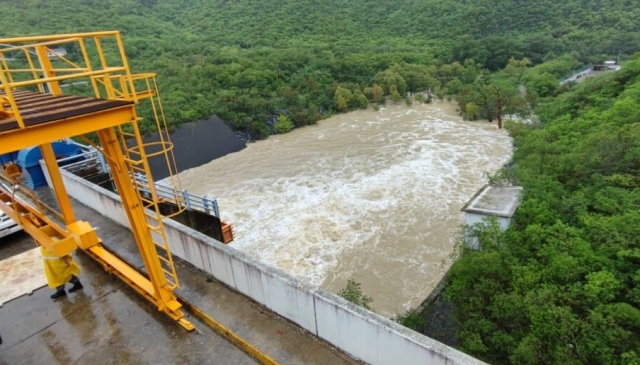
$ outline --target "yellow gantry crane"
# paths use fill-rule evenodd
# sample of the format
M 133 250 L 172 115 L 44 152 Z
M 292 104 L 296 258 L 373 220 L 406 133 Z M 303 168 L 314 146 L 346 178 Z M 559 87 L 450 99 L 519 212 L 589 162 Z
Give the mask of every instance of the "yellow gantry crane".
M 150 157 L 165 158 L 172 176 L 175 171 L 175 161 L 157 88 L 155 74 L 131 74 L 121 37 L 118 31 L 0 39 L 0 92 L 0 155 L 32 146 L 40 146 L 62 215 L 63 227 L 15 193 L 15 189 L 0 185 L 0 209 L 24 228 L 38 244 L 47 247 L 60 256 L 71 253 L 79 247 L 103 265 L 106 270 L 117 275 L 156 306 L 188 330 L 192 330 L 195 326 L 184 318 L 181 307 L 173 291 L 179 285 L 158 205 L 159 200 L 148 163 Z M 99 149 L 106 158 L 146 269 L 147 277 L 105 249 L 95 231 L 89 223 L 76 218 L 62 180 L 51 142 L 77 136 L 91 142 L 87 134 L 97 135 L 100 145 Z M 145 145 L 141 135 L 136 107 L 144 105 L 160 134 L 160 142 Z M 184 208 L 179 181 L 175 179 L 168 184 L 174 189 L 176 206 Z M 20 173 L 16 165 L 8 165 L 3 172 L 6 178 L 16 183 Z M 135 179 L 136 174 L 146 174 L 147 182 L 141 183 Z M 62 92 L 73 88 L 80 90 L 74 95 Z

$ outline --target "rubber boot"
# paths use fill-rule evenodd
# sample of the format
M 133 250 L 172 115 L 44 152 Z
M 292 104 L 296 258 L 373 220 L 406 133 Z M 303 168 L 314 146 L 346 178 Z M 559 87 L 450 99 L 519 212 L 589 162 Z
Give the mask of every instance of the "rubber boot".
M 56 292 L 50 296 L 51 299 L 55 299 L 66 296 L 66 293 L 64 289 L 64 285 L 63 285 L 56 288 Z
M 80 281 L 76 276 L 73 276 L 71 280 L 70 281 L 73 285 L 68 291 L 71 293 L 75 292 L 75 291 L 83 289 L 83 286 Z

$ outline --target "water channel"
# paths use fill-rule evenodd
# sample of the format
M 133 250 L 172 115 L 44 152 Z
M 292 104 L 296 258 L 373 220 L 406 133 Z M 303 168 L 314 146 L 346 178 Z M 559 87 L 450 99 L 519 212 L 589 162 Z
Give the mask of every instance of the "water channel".
M 374 299 L 372 306 L 378 313 L 390 317 L 418 304 L 429 294 L 448 268 L 456 231 L 465 219 L 460 209 L 486 181 L 485 173 L 496 171 L 511 158 L 512 144 L 507 132 L 498 130 L 495 123 L 461 121 L 452 103 L 413 105 L 391 105 L 376 111 L 370 109 L 337 115 L 318 124 L 250 144 L 247 148 L 181 174 L 182 185 L 192 193 L 218 198 L 223 220 L 233 223 L 236 237 L 231 246 L 309 283 L 337 293 L 351 278 L 361 283 L 363 292 Z

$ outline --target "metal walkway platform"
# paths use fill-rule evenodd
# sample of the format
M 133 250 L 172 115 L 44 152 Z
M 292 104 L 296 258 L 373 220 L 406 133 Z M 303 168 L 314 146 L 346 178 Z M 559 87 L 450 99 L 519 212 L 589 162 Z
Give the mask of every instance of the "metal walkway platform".
M 68 95 L 56 96 L 40 93 L 24 91 L 15 91 L 13 95 L 26 127 L 32 127 L 41 124 L 61 121 L 65 119 L 81 116 L 117 108 L 128 106 L 134 104 L 131 101 L 100 99 Z M 0 113 L 0 133 L 19 129 L 19 124 L 15 117 L 8 114 L 4 114 Z M 0 91 L 0 102 L 5 94 Z

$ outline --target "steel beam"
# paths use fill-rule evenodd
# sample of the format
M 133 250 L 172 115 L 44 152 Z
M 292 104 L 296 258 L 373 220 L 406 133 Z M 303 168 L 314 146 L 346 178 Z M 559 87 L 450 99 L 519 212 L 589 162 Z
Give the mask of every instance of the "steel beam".
M 116 134 L 113 128 L 106 128 L 97 132 L 105 155 L 109 164 L 113 179 L 121 198 L 123 207 L 128 217 L 132 231 L 152 286 L 151 291 L 147 290 L 147 298 L 155 304 L 159 310 L 164 312 L 177 321 L 188 330 L 193 330 L 194 326 L 183 318 L 183 313 L 178 309 L 182 306 L 178 301 L 165 277 L 151 233 L 142 202 L 133 184 L 129 171 L 126 167 L 125 158 Z M 129 277 L 126 273 L 120 272 L 119 276 Z M 101 257 L 97 251 L 91 250 L 95 255 Z M 101 259 L 107 260 L 102 256 Z
M 130 105 L 124 106 L 71 118 L 66 119 L 62 122 L 56 122 L 46 123 L 22 129 L 11 130 L 0 134 L 0 154 L 11 152 L 26 148 L 32 146 L 63 139 L 92 132 L 101 129 L 113 127 L 134 120 L 136 117 Z

